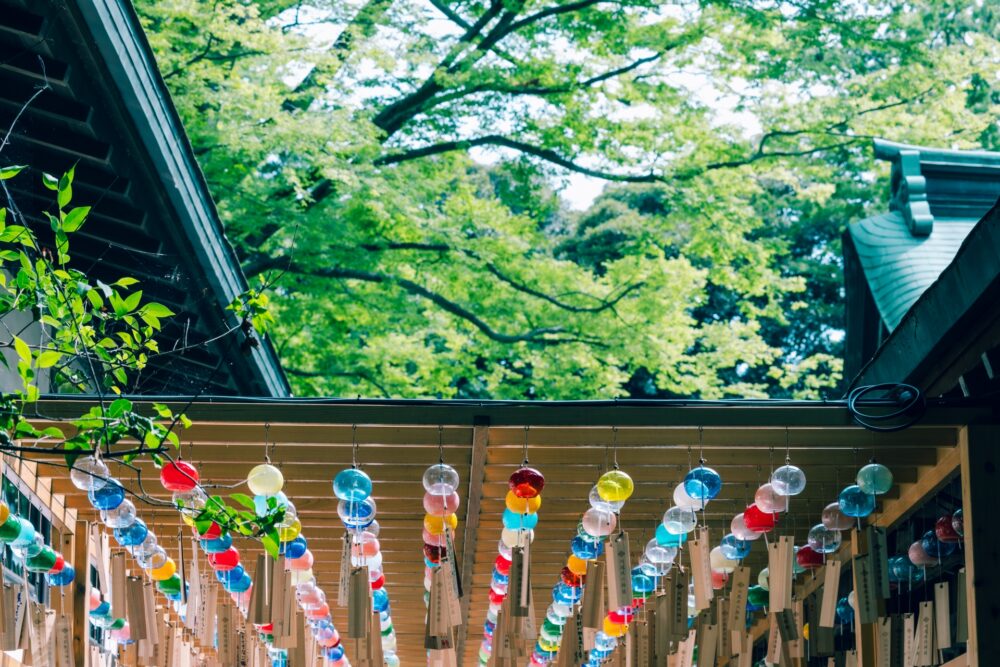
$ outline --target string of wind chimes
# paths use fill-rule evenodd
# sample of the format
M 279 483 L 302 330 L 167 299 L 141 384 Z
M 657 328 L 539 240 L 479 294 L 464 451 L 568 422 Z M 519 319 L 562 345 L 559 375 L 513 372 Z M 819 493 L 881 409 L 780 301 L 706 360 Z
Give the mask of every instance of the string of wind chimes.
M 425 604 L 426 608 L 424 641 L 428 662 L 433 667 L 456 667 L 458 660 L 456 652 L 456 638 L 463 624 L 461 603 L 462 591 L 455 544 L 455 531 L 458 524 L 457 511 L 461 502 L 457 491 L 461 480 L 456 470 L 444 462 L 443 427 L 438 427 L 438 462 L 425 470 L 422 480 L 425 493 L 423 500 L 424 515 L 422 535 L 423 543 Z
M 542 502 L 541 493 L 546 482 L 542 473 L 529 465 L 528 451 L 529 427 L 525 426 L 522 463 L 509 477 L 502 522 L 503 527 L 491 579 L 487 616 L 484 626 L 484 636 L 479 649 L 479 663 L 509 667 L 520 666 L 532 653 L 531 647 L 536 637 L 534 602 L 532 597 L 530 548 L 538 521 L 538 511 Z
M 396 636 L 392 621 L 389 596 L 386 590 L 382 555 L 378 536 L 380 531 L 376 516 L 376 503 L 372 496 L 373 486 L 370 477 L 358 467 L 358 454 L 357 425 L 352 427 L 352 466 L 339 472 L 333 482 L 334 495 L 338 498 L 337 512 L 346 529 L 341 555 L 338 591 L 338 604 L 347 607 L 347 639 L 327 649 L 342 661 L 348 652 L 360 667 L 377 667 L 385 664 L 394 667 L 398 665 Z

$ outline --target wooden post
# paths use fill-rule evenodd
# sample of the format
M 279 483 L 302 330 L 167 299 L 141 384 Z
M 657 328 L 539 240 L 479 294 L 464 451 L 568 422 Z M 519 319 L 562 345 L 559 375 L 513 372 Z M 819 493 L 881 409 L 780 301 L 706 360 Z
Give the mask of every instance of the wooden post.
M 86 667 L 89 648 L 89 604 L 90 575 L 89 524 L 84 520 L 76 520 L 73 538 L 73 564 L 76 570 L 76 574 L 72 588 L 73 593 L 72 597 L 73 649 L 74 663 L 76 667 Z
M 967 647 L 968 665 L 975 666 L 991 662 L 1000 652 L 1000 635 L 997 631 L 1000 622 L 1000 572 L 1000 545 L 994 528 L 997 509 L 1000 505 L 1000 425 L 969 425 L 960 431 L 959 439 L 964 527 L 964 543 L 966 562 L 966 586 L 969 634 Z M 980 662 L 979 656 L 984 656 L 984 662 Z

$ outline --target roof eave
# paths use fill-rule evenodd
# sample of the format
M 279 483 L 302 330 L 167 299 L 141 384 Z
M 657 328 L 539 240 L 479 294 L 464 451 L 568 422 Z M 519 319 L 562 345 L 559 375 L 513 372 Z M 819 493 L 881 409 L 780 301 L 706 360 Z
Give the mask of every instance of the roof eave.
M 135 12 L 128 0 L 78 0 L 76 4 L 120 94 L 126 111 L 149 154 L 167 197 L 174 206 L 178 220 L 194 246 L 199 264 L 204 267 L 212 290 L 220 304 L 229 304 L 248 287 L 234 250 L 227 239 L 203 174 L 200 169 Z M 265 337 L 261 344 L 251 350 L 251 364 L 259 382 L 270 396 L 289 396 L 290 387 L 273 347 Z M 234 314 L 225 316 L 233 326 L 239 324 Z
M 1000 300 L 1000 201 L 977 224 L 966 238 L 953 259 L 937 279 L 917 300 L 868 362 L 851 382 L 851 387 L 897 382 L 907 382 L 919 387 L 930 395 L 937 395 L 953 387 L 966 367 L 966 356 L 975 352 L 984 335 L 1000 330 L 1000 313 L 995 306 Z

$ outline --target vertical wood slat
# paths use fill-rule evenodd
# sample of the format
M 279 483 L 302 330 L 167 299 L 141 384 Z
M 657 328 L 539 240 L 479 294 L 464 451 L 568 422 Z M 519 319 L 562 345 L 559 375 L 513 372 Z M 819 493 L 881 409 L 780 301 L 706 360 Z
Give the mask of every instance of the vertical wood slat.
M 471 590 L 480 517 L 480 507 L 483 496 L 483 485 L 485 478 L 486 455 L 489 439 L 489 418 L 476 418 L 474 426 L 469 478 L 469 488 L 464 527 L 461 580 L 462 588 L 461 613 L 463 625 L 457 629 L 456 655 L 459 667 L 463 667 L 465 646 L 470 619 Z
M 968 637 L 967 652 L 969 665 L 987 664 L 990 656 L 1000 655 L 1000 633 L 995 631 L 999 620 L 995 601 L 1000 598 L 1000 576 L 997 569 L 1000 564 L 1000 543 L 991 527 L 996 509 L 1000 504 L 1000 425 L 970 425 L 960 430 L 959 441 L 966 568 L 965 578 L 968 613 Z M 987 661 L 981 663 L 980 656 Z
M 76 570 L 76 574 L 73 584 L 73 611 L 72 615 L 73 631 L 73 654 L 76 667 L 86 667 L 89 647 L 89 614 L 90 562 L 89 555 L 90 539 L 88 522 L 84 520 L 77 520 L 75 526 L 73 548 L 74 559 L 73 564 Z

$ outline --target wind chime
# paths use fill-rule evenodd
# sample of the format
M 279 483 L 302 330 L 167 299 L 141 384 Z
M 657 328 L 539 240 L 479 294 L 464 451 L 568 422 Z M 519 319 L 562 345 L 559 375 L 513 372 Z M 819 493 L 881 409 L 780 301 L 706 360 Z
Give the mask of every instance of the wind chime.
M 460 481 L 457 471 L 444 462 L 443 427 L 438 427 L 438 462 L 425 470 L 422 479 L 424 489 L 423 506 L 425 513 L 422 531 L 424 564 L 424 599 L 427 610 L 425 621 L 425 645 L 430 666 L 446 666 L 458 664 L 455 649 L 455 638 L 462 624 L 461 601 L 462 594 L 454 541 L 458 520 L 456 513 L 461 503 L 457 491 Z
M 502 520 L 503 528 L 494 565 L 489 596 L 489 606 L 479 653 L 479 663 L 484 666 L 491 661 L 511 667 L 531 655 L 530 646 L 535 637 L 533 601 L 531 597 L 530 572 L 530 545 L 534 538 L 545 480 L 541 472 L 529 466 L 528 453 L 529 427 L 525 427 L 522 465 L 510 475 Z
M 392 622 L 389 594 L 385 588 L 385 578 L 379 540 L 379 525 L 375 518 L 377 509 L 372 495 L 373 487 L 370 477 L 358 468 L 357 455 L 358 450 L 357 429 L 355 424 L 352 428 L 352 467 L 339 472 L 333 482 L 334 493 L 338 499 L 337 512 L 346 529 L 342 556 L 338 602 L 348 607 L 348 637 L 353 641 L 358 661 L 370 661 L 394 666 L 398 664 L 396 635 Z M 343 644 L 339 643 L 328 649 L 328 659 L 335 661 L 346 660 Z

